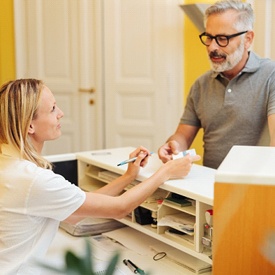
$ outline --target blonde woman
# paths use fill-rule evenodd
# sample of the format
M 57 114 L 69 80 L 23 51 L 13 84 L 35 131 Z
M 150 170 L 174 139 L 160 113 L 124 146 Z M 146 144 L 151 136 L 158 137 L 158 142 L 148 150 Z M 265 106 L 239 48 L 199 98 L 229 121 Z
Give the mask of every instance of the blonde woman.
M 138 206 L 149 196 L 165 181 L 173 177 L 183 177 L 188 174 L 193 161 L 200 160 L 199 156 L 189 156 L 168 162 L 161 167 L 154 175 L 125 193 L 121 193 L 125 187 L 135 179 L 141 167 L 146 165 L 150 152 L 142 146 L 133 151 L 129 157 L 137 156 L 137 160 L 133 163 L 128 164 L 128 169 L 122 176 L 95 192 L 85 192 L 51 170 L 51 165 L 41 154 L 45 141 L 57 139 L 61 134 L 61 125 L 60 121 L 64 114 L 58 107 L 51 91 L 40 80 L 32 79 L 21 79 L 6 83 L 0 89 L 0 176 L 0 268 L 1 274 L 39 274 L 39 269 L 34 263 L 43 257 L 58 229 L 59 223 L 64 220 L 74 223 L 86 216 L 112 218 L 122 218 Z

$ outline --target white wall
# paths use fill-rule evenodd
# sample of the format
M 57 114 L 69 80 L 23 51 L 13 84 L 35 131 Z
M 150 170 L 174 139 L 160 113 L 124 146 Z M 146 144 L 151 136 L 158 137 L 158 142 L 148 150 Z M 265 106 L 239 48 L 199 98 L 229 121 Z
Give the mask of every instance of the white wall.
M 267 57 L 275 60 L 275 26 L 274 22 L 275 18 L 275 0 L 248 0 L 247 2 L 251 3 L 253 7 L 255 15 L 255 22 L 254 26 L 255 36 L 254 44 L 252 49 L 258 54 L 262 57 Z

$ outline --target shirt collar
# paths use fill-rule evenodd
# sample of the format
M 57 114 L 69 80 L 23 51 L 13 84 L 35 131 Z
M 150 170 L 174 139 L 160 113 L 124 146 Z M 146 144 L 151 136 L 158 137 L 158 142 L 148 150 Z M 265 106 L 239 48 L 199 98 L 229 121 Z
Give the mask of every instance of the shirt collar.
M 247 62 L 245 66 L 242 70 L 238 75 L 239 75 L 244 72 L 247 72 L 252 73 L 258 70 L 260 66 L 260 60 L 258 56 L 253 52 L 249 52 L 249 56 Z M 211 77 L 216 78 L 217 78 L 220 74 L 222 78 L 224 76 L 221 73 L 212 71 Z

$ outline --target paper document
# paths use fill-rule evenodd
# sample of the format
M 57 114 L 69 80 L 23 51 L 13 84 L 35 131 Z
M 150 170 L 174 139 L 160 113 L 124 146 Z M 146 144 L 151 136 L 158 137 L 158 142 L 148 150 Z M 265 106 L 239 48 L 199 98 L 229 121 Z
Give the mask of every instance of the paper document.
M 190 235 L 194 235 L 194 229 L 195 221 L 195 217 L 185 213 L 180 213 L 178 214 L 168 215 L 162 218 L 158 221 L 158 226 L 167 226 L 171 227 L 188 234 Z
M 113 219 L 93 218 L 88 217 L 90 218 L 85 218 L 79 222 L 75 224 L 71 224 L 64 221 L 60 223 L 60 228 L 61 228 L 70 234 L 74 236 L 82 236 L 97 235 L 107 231 L 109 231 L 120 228 L 125 227 L 125 225 Z

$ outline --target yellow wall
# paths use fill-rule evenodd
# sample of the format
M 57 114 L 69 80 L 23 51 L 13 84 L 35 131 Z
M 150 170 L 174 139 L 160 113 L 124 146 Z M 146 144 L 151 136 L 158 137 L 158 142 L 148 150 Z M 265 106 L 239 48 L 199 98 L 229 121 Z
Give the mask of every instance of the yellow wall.
M 190 89 L 190 88 L 195 80 L 203 73 L 210 69 L 210 64 L 208 60 L 206 49 L 201 43 L 198 36 L 200 34 L 198 30 L 189 18 L 185 14 L 184 19 L 184 31 L 183 35 L 184 43 L 184 77 L 184 105 Z M 203 154 L 202 130 L 200 130 L 196 138 L 191 147 L 196 149 L 197 153 L 202 156 Z M 209 4 L 216 2 L 216 0 L 209 1 L 205 1 L 186 0 L 182 3 L 185 4 L 206 3 Z
M 14 35 L 13 12 L 13 0 L 1 0 L 0 3 L 0 85 L 7 81 L 15 78 L 15 64 Z

